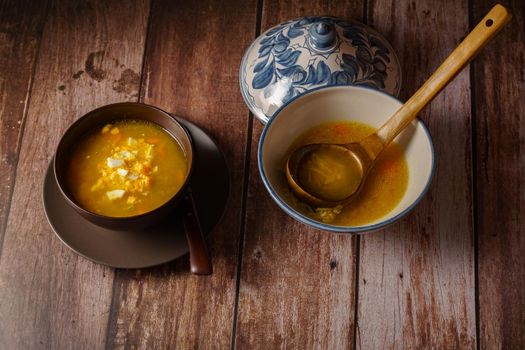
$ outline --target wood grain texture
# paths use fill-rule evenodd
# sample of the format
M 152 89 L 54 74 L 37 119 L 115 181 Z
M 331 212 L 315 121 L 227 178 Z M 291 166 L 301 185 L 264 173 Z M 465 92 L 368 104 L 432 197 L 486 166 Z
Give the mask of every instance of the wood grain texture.
M 525 3 L 521 1 L 506 1 L 505 3 L 514 15 L 513 19 L 473 65 L 474 91 L 476 169 L 475 167 L 477 203 L 476 223 L 478 235 L 478 262 L 480 335 L 481 349 L 525 349 L 525 218 L 525 188 L 523 182 L 525 178 L 525 101 L 522 94 L 525 89 Z M 473 4 L 473 21 L 478 21 L 493 4 L 488 1 L 475 0 Z
M 243 260 L 241 274 L 236 340 L 236 347 L 240 349 L 343 349 L 352 347 L 354 338 L 355 268 L 356 237 L 330 234 L 309 228 L 288 217 L 273 203 L 260 180 L 256 161 L 257 144 L 263 127 L 258 121 L 254 121 L 251 151 L 250 178 L 247 206 Z M 346 3 L 317 1 L 264 1 L 261 32 L 286 20 L 307 15 L 330 15 L 361 20 L 364 2 L 356 1 Z
M 145 66 L 144 102 L 153 104 L 196 123 L 211 135 L 225 154 L 230 171 L 232 185 L 229 204 L 225 215 L 208 241 L 213 263 L 213 276 L 198 276 L 190 275 L 186 257 L 166 266 L 145 270 L 117 272 L 116 284 L 108 343 L 110 347 L 123 348 L 131 346 L 140 348 L 225 349 L 230 347 L 235 300 L 237 255 L 241 213 L 244 172 L 244 155 L 247 139 L 248 114 L 238 88 L 238 69 L 243 52 L 254 38 L 257 1 L 224 1 L 206 0 L 197 2 L 177 1 L 154 1 L 151 14 Z
M 47 11 L 47 1 L 13 0 L 0 1 L 0 250 L 2 244 L 9 208 L 15 171 L 20 147 L 21 134 L 27 110 L 31 84 L 33 80 L 35 64 L 43 26 Z
M 362 237 L 359 288 L 357 345 L 359 349 L 409 348 L 472 348 L 476 347 L 473 229 L 472 224 L 471 163 L 471 131 L 469 75 L 466 69 L 421 113 L 432 134 L 435 148 L 436 168 L 432 186 L 426 196 L 410 215 L 386 229 Z M 409 97 L 438 66 L 468 32 L 468 13 L 466 1 L 404 1 L 377 0 L 369 2 L 368 21 L 391 41 L 399 56 L 403 69 L 402 98 Z
M 150 1 L 48 1 L 0 0 L 0 243 L 0 290 L 0 345 L 1 349 L 124 348 L 230 348 L 232 339 L 238 349 L 302 348 L 307 349 L 348 349 L 355 343 L 359 349 L 406 348 L 475 348 L 474 255 L 471 187 L 475 190 L 474 224 L 477 231 L 480 349 L 525 349 L 525 304 L 524 177 L 525 53 L 525 3 L 517 0 L 505 0 L 515 18 L 473 64 L 471 77 L 464 71 L 422 114 L 435 139 L 437 167 L 432 188 L 412 214 L 389 228 L 362 237 L 359 248 L 355 237 L 333 235 L 310 229 L 286 216 L 270 199 L 259 178 L 256 159 L 257 145 L 262 127 L 256 120 L 250 140 L 248 112 L 238 89 L 238 68 L 243 51 L 255 37 L 258 2 L 263 4 L 262 31 L 287 19 L 318 13 L 360 20 L 366 7 L 367 21 L 393 42 L 403 67 L 402 98 L 412 94 L 468 31 L 467 1 L 427 1 L 358 0 L 344 3 L 333 1 L 181 1 L 153 0 L 148 44 L 145 39 L 150 11 Z M 56 239 L 46 221 L 41 204 L 41 186 L 44 173 L 65 127 L 84 113 L 105 103 L 140 100 L 159 106 L 199 124 L 216 139 L 226 155 L 232 177 L 232 193 L 227 213 L 209 241 L 215 267 L 213 277 L 190 276 L 186 257 L 158 268 L 130 271 L 108 269 L 78 257 Z M 244 238 L 236 333 L 233 328 L 238 248 Z M 494 4 L 486 0 L 470 0 L 472 25 Z M 248 190 L 244 188 L 246 149 L 250 150 Z M 243 191 L 248 191 L 246 217 L 242 219 Z M 361 260 L 358 274 L 355 262 L 358 250 Z M 140 74 L 147 45 L 143 80 Z M 357 330 L 354 318 L 357 297 Z M 473 87 L 472 107 L 469 88 Z
M 123 91 L 117 84 L 125 70 L 140 71 L 144 48 L 144 40 L 149 4 L 145 2 L 94 1 L 81 2 L 61 1 L 52 3 L 44 29 L 20 155 L 11 209 L 8 221 L 0 263 L 0 344 L 7 349 L 20 349 L 99 348 L 104 347 L 114 271 L 75 255 L 54 236 L 44 216 L 41 197 L 43 177 L 61 135 L 72 121 L 91 109 L 110 102 L 134 99 L 133 95 L 138 89 L 138 81 Z

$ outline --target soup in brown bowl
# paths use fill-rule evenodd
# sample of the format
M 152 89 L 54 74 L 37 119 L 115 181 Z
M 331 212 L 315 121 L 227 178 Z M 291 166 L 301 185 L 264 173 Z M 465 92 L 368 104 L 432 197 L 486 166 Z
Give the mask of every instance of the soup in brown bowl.
M 193 166 L 193 147 L 191 137 L 185 127 L 169 114 L 156 107 L 140 103 L 125 102 L 104 106 L 89 112 L 73 123 L 64 134 L 59 143 L 53 164 L 55 178 L 60 191 L 68 204 L 84 218 L 100 226 L 116 230 L 130 230 L 141 229 L 172 217 L 181 200 L 186 194 L 186 189 L 189 183 Z
M 181 147 L 174 137 L 158 125 L 142 120 L 118 120 L 95 130 L 82 139 L 72 153 L 68 173 L 68 185 L 75 200 L 85 209 L 98 214 L 113 217 L 123 217 L 141 214 L 157 208 L 166 202 L 178 192 L 183 185 L 188 172 L 187 160 Z

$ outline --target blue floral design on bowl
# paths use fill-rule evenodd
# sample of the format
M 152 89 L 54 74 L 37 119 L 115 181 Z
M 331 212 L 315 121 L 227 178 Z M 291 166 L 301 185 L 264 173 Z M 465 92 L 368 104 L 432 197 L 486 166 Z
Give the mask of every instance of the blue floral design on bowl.
M 292 98 L 312 89 L 323 86 L 342 85 L 353 85 L 373 88 L 397 96 L 401 85 L 401 71 L 398 59 L 389 43 L 376 31 L 361 23 L 329 17 L 305 17 L 281 24 L 268 30 L 256 39 L 246 51 L 241 62 L 240 75 L 240 87 L 242 95 L 249 108 L 258 119 L 266 123 L 276 110 Z

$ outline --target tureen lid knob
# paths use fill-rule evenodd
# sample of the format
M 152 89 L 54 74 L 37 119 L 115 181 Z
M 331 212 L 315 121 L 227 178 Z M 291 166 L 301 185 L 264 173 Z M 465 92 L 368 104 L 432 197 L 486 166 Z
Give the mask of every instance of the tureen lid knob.
M 323 21 L 319 21 L 319 22 L 312 24 L 309 30 L 310 38 L 310 42 L 313 47 L 323 51 L 327 50 L 334 46 L 336 42 L 336 34 L 334 24 Z

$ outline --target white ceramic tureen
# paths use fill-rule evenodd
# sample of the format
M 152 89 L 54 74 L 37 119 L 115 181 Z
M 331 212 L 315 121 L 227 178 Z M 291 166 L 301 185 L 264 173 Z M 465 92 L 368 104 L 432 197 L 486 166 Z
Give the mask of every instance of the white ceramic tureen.
M 264 123 L 281 107 L 295 97 L 307 91 L 327 86 L 338 85 L 352 85 L 372 88 L 397 96 L 401 83 L 401 71 L 398 59 L 389 43 L 376 31 L 361 23 L 330 17 L 305 17 L 281 24 L 268 30 L 256 39 L 246 51 L 241 62 L 240 75 L 240 89 L 246 103 L 255 116 Z

